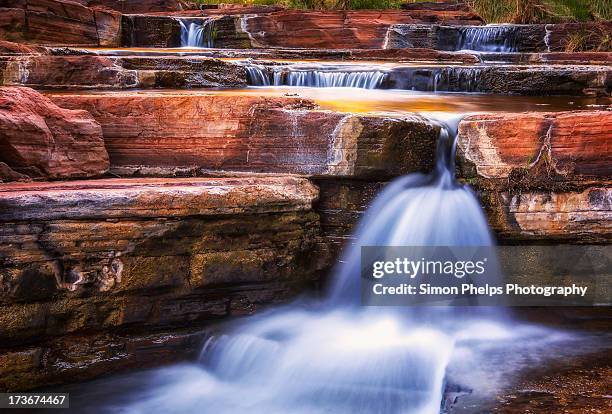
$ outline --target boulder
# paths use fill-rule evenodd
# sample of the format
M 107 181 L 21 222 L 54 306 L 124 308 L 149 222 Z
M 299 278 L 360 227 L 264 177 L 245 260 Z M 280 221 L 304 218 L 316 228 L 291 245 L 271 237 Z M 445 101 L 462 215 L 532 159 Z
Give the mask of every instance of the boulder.
M 6 163 L 13 171 L 33 177 L 50 178 L 68 178 L 97 176 L 107 171 L 109 166 L 108 155 L 104 146 L 101 127 L 86 111 L 64 109 L 59 107 L 42 95 L 28 88 L 2 87 L 0 91 L 0 162 Z

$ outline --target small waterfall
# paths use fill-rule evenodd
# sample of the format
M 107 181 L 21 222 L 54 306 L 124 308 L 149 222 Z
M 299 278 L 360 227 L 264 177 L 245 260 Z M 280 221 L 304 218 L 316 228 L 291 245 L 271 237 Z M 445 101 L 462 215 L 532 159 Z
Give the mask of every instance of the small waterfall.
M 457 28 L 459 36 L 455 50 L 468 50 L 488 52 L 514 52 L 518 51 L 518 43 L 519 39 L 517 27 L 512 25 L 493 25 L 489 26 L 469 26 Z
M 368 209 L 357 230 L 357 241 L 347 253 L 337 273 L 328 295 L 330 303 L 344 303 L 351 304 L 360 299 L 360 258 L 362 246 L 491 246 L 493 242 L 485 216 L 476 197 L 468 187 L 458 184 L 455 178 L 454 158 L 457 129 L 461 117 L 454 117 L 443 122 L 437 121 L 440 128 L 435 171 L 431 174 L 413 174 L 402 177 L 387 186 Z
M 254 414 L 279 414 L 288 412 L 302 414 L 353 414 L 357 412 L 372 414 L 439 414 L 443 399 L 446 370 L 457 342 L 465 335 L 466 316 L 456 308 L 400 310 L 360 307 L 360 247 L 366 245 L 488 245 L 492 243 L 487 224 L 478 202 L 469 189 L 454 180 L 454 141 L 459 117 L 451 123 L 436 123 L 440 128 L 437 165 L 434 173 L 407 175 L 390 184 L 370 207 L 356 234 L 356 241 L 345 257 L 345 262 L 337 271 L 326 301 L 322 304 L 293 304 L 253 317 L 222 333 L 210 335 L 200 353 L 201 369 L 164 369 L 152 382 L 157 388 L 145 398 L 137 399 L 122 412 L 129 413 L 200 412 L 203 406 L 210 412 L 228 414 L 247 411 Z M 180 400 L 168 398 L 180 391 Z
M 247 74 L 247 81 L 249 85 L 258 86 L 271 86 L 270 73 L 264 67 L 260 66 L 252 65 L 245 66 Z
M 472 67 L 451 66 L 447 67 L 415 68 L 403 68 L 389 73 L 384 86 L 393 89 L 400 89 L 427 92 L 480 92 L 482 84 L 482 75 L 486 68 L 478 67 Z
M 214 19 L 177 19 L 181 27 L 181 47 L 197 47 L 214 48 Z
M 266 68 L 261 66 L 253 65 L 246 66 L 249 84 L 255 86 L 292 86 L 315 87 L 350 87 L 368 89 L 373 89 L 380 88 L 387 75 L 385 72 L 378 70 L 353 70 L 349 71 L 335 68 L 315 68 L 311 69 L 286 67 L 283 66 Z

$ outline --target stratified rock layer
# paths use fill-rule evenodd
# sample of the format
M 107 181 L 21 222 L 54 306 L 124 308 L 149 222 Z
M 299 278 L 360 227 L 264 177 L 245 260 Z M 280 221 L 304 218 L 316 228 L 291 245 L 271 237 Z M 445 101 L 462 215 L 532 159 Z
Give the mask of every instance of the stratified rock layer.
M 108 170 L 109 164 L 108 155 L 104 146 L 101 127 L 86 111 L 64 109 L 59 107 L 38 92 L 28 88 L 1 87 L 0 92 L 0 161 L 16 172 L 35 177 L 58 178 L 88 177 L 102 174 Z
M 313 101 L 288 97 L 270 98 L 244 95 L 193 93 L 162 93 L 128 94 L 114 93 L 110 94 L 63 94 L 51 95 L 53 100 L 64 107 L 87 109 L 102 126 L 106 146 L 109 152 L 113 171 L 123 173 L 129 168 L 134 171 L 148 167 L 164 167 L 168 169 L 191 166 L 212 170 L 295 173 L 324 176 L 389 177 L 415 171 L 429 171 L 433 165 L 437 128 L 420 116 L 377 117 L 319 111 Z
M 62 56 L 50 55 L 25 55 L 5 58 L 0 58 L 0 71 L 4 85 L 15 85 L 49 89 L 105 89 L 110 88 L 117 89 L 163 87 L 229 87 L 244 86 L 246 82 L 246 72 L 243 66 L 211 58 L 127 57 L 111 57 L 91 55 Z
M 605 179 L 612 179 L 612 111 L 578 111 L 574 112 L 472 115 L 466 118 L 460 124 L 458 144 L 458 154 L 462 162 L 462 175 L 467 178 L 500 179 L 529 179 L 532 184 L 539 182 L 544 185 L 550 185 L 556 181 L 568 181 L 585 180 L 590 178 Z
M 117 179 L 48 183 L 8 184 L 0 186 L 0 309 L 1 342 L 11 356 L 0 388 L 7 389 L 24 387 L 29 379 L 37 378 L 37 386 L 71 376 L 71 364 L 52 366 L 55 357 L 42 363 L 36 356 L 54 354 L 66 335 L 87 335 L 92 341 L 100 334 L 111 335 L 125 328 L 137 336 L 137 332 L 200 326 L 227 315 L 249 313 L 261 305 L 286 299 L 316 278 L 317 260 L 309 256 L 318 229 L 318 216 L 310 210 L 318 190 L 306 180 L 289 176 L 243 176 L 239 178 L 211 179 Z M 62 349 L 62 359 L 80 363 L 82 377 L 95 375 L 98 351 L 75 346 Z M 15 351 L 39 362 L 20 366 Z
M 9 1 L 5 7 L 0 7 L 0 38 L 12 41 L 41 44 L 62 45 L 119 46 L 120 42 L 121 14 L 114 11 L 102 8 L 89 8 L 76 1 L 64 0 L 24 0 L 20 1 Z
M 434 10 L 427 8 L 416 10 L 378 10 L 324 11 L 290 10 L 233 8 L 227 9 L 185 12 L 176 13 L 172 16 L 152 15 L 127 15 L 123 17 L 122 32 L 124 46 L 158 46 L 175 47 L 180 45 L 180 25 L 177 18 L 209 17 L 214 20 L 215 29 L 214 46 L 221 48 L 273 48 L 278 47 L 293 48 L 354 49 L 380 49 L 385 45 L 388 28 L 392 25 L 403 23 L 431 23 L 468 24 L 475 25 L 482 24 L 482 20 L 472 12 L 464 9 L 444 10 Z
M 460 172 L 479 192 L 494 231 L 503 239 L 570 240 L 580 242 L 609 241 L 612 237 L 612 114 L 608 111 L 578 111 L 578 112 L 477 115 L 468 117 L 460 124 L 457 148 Z

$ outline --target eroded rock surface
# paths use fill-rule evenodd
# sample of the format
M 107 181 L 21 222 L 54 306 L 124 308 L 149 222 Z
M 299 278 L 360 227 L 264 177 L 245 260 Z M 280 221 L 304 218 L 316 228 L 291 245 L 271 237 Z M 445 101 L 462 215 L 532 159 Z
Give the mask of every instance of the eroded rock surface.
M 164 87 L 225 87 L 244 86 L 246 82 L 246 72 L 243 66 L 211 58 L 131 57 L 111 57 L 91 55 L 61 56 L 55 55 L 27 56 L 0 58 L 0 69 L 4 85 L 15 85 L 49 89 L 118 89 Z
M 88 335 L 87 341 L 95 341 L 96 335 L 111 335 L 121 329 L 145 329 L 149 331 L 200 326 L 225 316 L 248 313 L 263 305 L 288 298 L 316 278 L 318 259 L 309 256 L 318 230 L 318 217 L 311 209 L 319 191 L 307 180 L 290 176 L 243 176 L 238 178 L 198 179 L 116 179 L 46 183 L 6 184 L 0 186 L 0 311 L 1 341 L 13 363 L 8 366 L 11 381 L 2 383 L 3 389 L 23 387 L 27 380 L 40 374 L 38 386 L 81 360 L 83 375 L 87 376 L 89 363 L 95 365 L 89 375 L 95 375 L 97 346 L 89 350 L 73 347 L 62 350 L 62 358 L 73 363 L 57 367 L 26 362 L 15 369 L 15 352 L 29 361 L 36 360 L 37 347 L 47 349 L 49 342 L 62 341 L 66 335 Z
M 235 8 L 176 13 L 172 16 L 150 15 L 124 15 L 123 24 L 124 44 L 134 46 L 179 46 L 180 24 L 176 18 L 208 17 L 215 20 L 214 46 L 224 48 L 268 48 L 272 47 L 297 48 L 348 49 L 379 49 L 385 45 L 388 28 L 393 24 L 406 23 L 418 23 L 481 24 L 482 20 L 472 12 L 463 9 L 445 10 L 420 9 L 416 10 L 377 10 L 325 11 L 291 10 Z
M 458 143 L 458 154 L 462 161 L 462 175 L 468 178 L 499 179 L 518 178 L 529 174 L 532 184 L 551 185 L 551 181 L 565 181 L 586 180 L 590 178 L 607 179 L 612 178 L 612 155 L 610 151 L 612 144 L 612 111 L 577 111 L 575 112 L 548 113 L 494 114 L 469 116 L 461 122 Z
M 477 115 L 466 117 L 459 126 L 458 153 L 460 174 L 479 190 L 493 228 L 501 238 L 521 238 L 545 240 L 607 241 L 612 235 L 612 155 L 609 148 L 612 143 L 612 114 L 608 111 L 578 111 L 578 112 Z
M 88 177 L 100 175 L 107 171 L 109 166 L 108 155 L 104 146 L 101 127 L 86 111 L 61 108 L 39 93 L 27 88 L 1 87 L 0 92 L 0 160 L 14 171 L 31 177 L 62 178 Z
M 41 44 L 66 45 L 120 46 L 121 13 L 103 8 L 89 8 L 76 1 L 64 0 L 23 0 L 21 1 L 10 1 L 0 7 L 0 38 L 11 41 Z
M 204 93 L 176 94 L 147 93 L 143 94 L 59 94 L 50 96 L 57 103 L 65 107 L 87 109 L 101 124 L 113 171 L 123 174 L 130 170 L 135 172 L 145 167 L 164 167 L 168 169 L 193 166 L 211 170 L 296 173 L 322 176 L 389 177 L 413 171 L 429 171 L 432 167 L 438 130 L 420 116 L 381 117 L 318 111 L 313 101 L 289 97 L 275 98 L 240 95 L 208 95 Z

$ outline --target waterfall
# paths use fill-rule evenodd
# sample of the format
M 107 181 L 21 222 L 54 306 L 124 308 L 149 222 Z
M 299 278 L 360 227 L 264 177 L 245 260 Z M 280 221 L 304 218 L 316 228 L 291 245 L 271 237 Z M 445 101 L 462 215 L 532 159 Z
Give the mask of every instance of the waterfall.
M 246 66 L 248 77 L 248 83 L 254 86 L 292 86 L 315 87 L 350 87 L 368 89 L 373 89 L 380 88 L 387 75 L 385 72 L 378 70 L 361 70 L 357 69 L 348 71 L 341 68 L 325 67 L 307 69 L 302 67 L 287 67 L 283 66 L 266 68 L 261 66 L 253 65 Z
M 330 303 L 353 303 L 360 298 L 360 250 L 362 246 L 489 246 L 493 244 L 486 219 L 478 201 L 470 189 L 456 182 L 454 164 L 455 142 L 460 116 L 442 122 L 436 121 L 440 128 L 435 169 L 432 174 L 413 174 L 402 177 L 388 185 L 369 207 L 356 232 L 356 242 L 347 252 L 332 284 L 328 296 Z
M 210 48 L 214 47 L 214 19 L 177 19 L 181 27 L 181 47 L 203 47 Z
M 487 245 L 492 243 L 485 218 L 472 192 L 454 180 L 454 139 L 459 118 L 450 123 L 434 122 L 440 129 L 436 169 L 430 174 L 414 174 L 403 177 L 388 185 L 368 210 L 357 231 L 354 246 L 348 250 L 344 263 L 336 272 L 327 298 L 322 304 L 296 303 L 252 317 L 218 333 L 209 336 L 201 351 L 199 368 L 167 368 L 150 378 L 155 390 L 129 404 L 122 413 L 196 413 L 206 406 L 206 411 L 221 414 L 244 412 L 263 414 L 301 413 L 306 414 L 353 414 L 357 412 L 372 414 L 432 414 L 440 412 L 443 400 L 446 369 L 456 344 L 466 337 L 465 329 L 456 331 L 466 320 L 457 308 L 423 309 L 384 309 L 359 306 L 359 279 L 360 246 L 373 244 L 388 245 L 416 244 L 423 245 Z
M 518 43 L 519 39 L 517 26 L 513 25 L 493 25 L 489 26 L 470 26 L 457 28 L 459 36 L 455 50 L 469 50 L 491 52 L 514 52 L 518 51 Z

